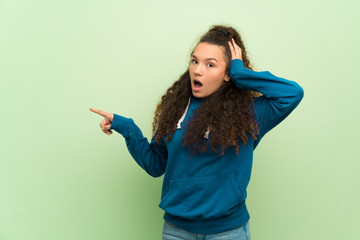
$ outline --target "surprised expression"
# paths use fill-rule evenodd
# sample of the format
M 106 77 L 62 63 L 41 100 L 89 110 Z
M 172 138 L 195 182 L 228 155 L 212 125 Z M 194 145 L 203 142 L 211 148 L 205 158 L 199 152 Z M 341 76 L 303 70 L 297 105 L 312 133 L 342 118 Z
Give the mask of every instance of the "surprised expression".
M 191 59 L 189 67 L 189 71 L 191 82 L 192 93 L 194 97 L 203 98 L 208 97 L 218 90 L 224 81 L 229 81 L 230 77 L 225 72 L 226 67 L 226 63 L 224 55 L 224 47 L 204 42 L 198 44 L 191 55 Z

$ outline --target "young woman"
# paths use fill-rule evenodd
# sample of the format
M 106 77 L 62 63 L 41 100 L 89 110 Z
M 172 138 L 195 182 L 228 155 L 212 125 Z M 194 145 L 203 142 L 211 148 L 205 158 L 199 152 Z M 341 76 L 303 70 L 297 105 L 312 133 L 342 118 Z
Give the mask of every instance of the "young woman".
M 303 90 L 296 82 L 275 76 L 268 71 L 257 72 L 252 70 L 243 42 L 239 34 L 234 28 L 226 26 L 212 26 L 208 32 L 203 35 L 191 54 L 188 68 L 163 96 L 156 109 L 153 124 L 153 137 L 149 143 L 132 119 L 90 108 L 90 110 L 104 117 L 100 125 L 103 132 L 110 135 L 113 129 L 123 135 L 130 153 L 137 163 L 151 176 L 158 177 L 164 174 L 160 206 L 165 211 L 164 218 L 163 239 L 197 239 L 200 235 L 206 239 L 250 239 L 249 226 L 249 214 L 245 204 L 246 192 L 250 177 L 254 150 L 264 135 L 291 113 L 303 98 Z

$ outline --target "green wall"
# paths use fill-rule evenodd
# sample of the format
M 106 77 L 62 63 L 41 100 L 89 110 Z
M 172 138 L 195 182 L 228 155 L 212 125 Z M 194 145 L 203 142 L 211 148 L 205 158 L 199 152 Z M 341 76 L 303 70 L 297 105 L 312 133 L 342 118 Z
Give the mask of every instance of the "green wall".
M 298 108 L 280 125 L 267 134 L 255 152 L 254 166 L 248 192 L 247 202 L 251 216 L 250 224 L 252 240 L 359 239 L 360 163 L 358 140 L 360 118 L 358 92 L 360 85 L 358 70 L 360 52 L 359 1 L 265 1 L 134 1 L 0 0 L 0 122 L 0 240 L 70 240 L 161 239 L 163 211 L 159 207 L 162 178 L 153 179 L 138 166 L 128 153 L 122 136 L 116 133 L 110 136 L 103 134 L 98 125 L 102 118 L 89 111 L 91 107 L 133 118 L 149 139 L 153 113 L 161 96 L 186 68 L 189 54 L 200 35 L 213 24 L 230 24 L 237 28 L 243 36 L 250 59 L 257 71 L 269 71 L 278 76 L 296 81 L 304 88 L 305 96 Z

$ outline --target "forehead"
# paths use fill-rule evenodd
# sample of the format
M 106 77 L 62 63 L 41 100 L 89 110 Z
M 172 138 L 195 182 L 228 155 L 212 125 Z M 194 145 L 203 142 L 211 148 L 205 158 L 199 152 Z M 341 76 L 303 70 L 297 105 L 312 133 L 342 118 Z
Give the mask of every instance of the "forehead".
M 224 54 L 224 47 L 222 46 L 211 44 L 204 42 L 203 43 L 199 43 L 195 48 L 192 54 L 193 55 L 200 59 L 214 58 L 218 60 L 219 61 L 225 61 Z

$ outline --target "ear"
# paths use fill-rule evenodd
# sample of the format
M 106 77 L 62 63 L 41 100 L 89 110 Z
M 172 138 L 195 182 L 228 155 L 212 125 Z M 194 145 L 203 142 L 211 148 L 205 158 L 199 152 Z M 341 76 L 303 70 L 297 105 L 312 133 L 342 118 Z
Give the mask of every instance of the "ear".
M 225 75 L 224 81 L 228 82 L 229 80 L 230 82 L 230 77 L 228 73 Z

